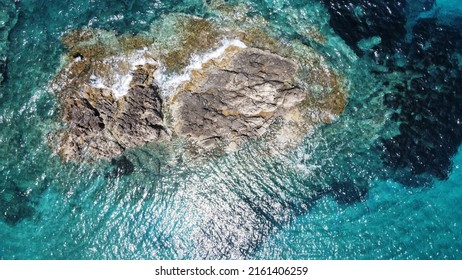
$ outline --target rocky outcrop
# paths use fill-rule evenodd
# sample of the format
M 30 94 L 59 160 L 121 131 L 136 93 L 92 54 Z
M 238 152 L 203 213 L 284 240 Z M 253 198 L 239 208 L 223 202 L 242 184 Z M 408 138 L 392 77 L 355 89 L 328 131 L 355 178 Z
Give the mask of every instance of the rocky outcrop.
M 259 138 L 266 134 L 270 126 L 276 118 L 283 116 L 301 104 L 308 94 L 295 83 L 295 74 L 298 69 L 297 64 L 291 60 L 272 53 L 254 48 L 241 49 L 237 47 L 229 47 L 221 58 L 205 65 L 202 70 L 194 72 L 192 80 L 184 86 L 177 95 L 174 104 L 179 107 L 174 114 L 176 122 L 175 129 L 177 134 L 192 137 L 200 146 L 208 148 L 225 143 L 233 146 L 247 138 Z
M 69 51 L 66 56 L 67 63 L 53 81 L 51 88 L 56 94 L 61 105 L 64 128 L 51 139 L 59 155 L 65 160 L 91 160 L 95 158 L 113 158 L 129 148 L 139 146 L 149 142 L 166 142 L 187 143 L 183 147 L 190 151 L 230 151 L 238 149 L 242 142 L 257 139 L 270 142 L 281 149 L 299 142 L 306 133 L 318 124 L 332 122 L 343 110 L 346 104 L 346 94 L 340 77 L 331 71 L 315 51 L 301 44 L 283 45 L 268 34 L 260 34 L 251 28 L 246 32 L 229 28 L 219 29 L 217 25 L 204 19 L 175 15 L 154 26 L 158 29 L 151 39 L 147 36 L 116 36 L 112 33 L 100 30 L 85 29 L 71 32 L 62 39 Z M 173 30 L 176 40 L 155 34 L 168 34 Z
M 83 88 L 83 94 L 73 97 L 67 96 L 63 102 L 63 119 L 69 126 L 61 136 L 59 153 L 63 159 L 84 159 L 88 157 L 104 157 L 109 158 L 121 153 L 127 148 L 138 146 L 151 141 L 169 138 L 163 125 L 162 101 L 157 87 L 152 84 L 152 69 L 145 65 L 137 68 L 133 73 L 133 77 L 127 94 L 116 100 L 110 89 L 98 88 L 93 88 L 87 85 Z

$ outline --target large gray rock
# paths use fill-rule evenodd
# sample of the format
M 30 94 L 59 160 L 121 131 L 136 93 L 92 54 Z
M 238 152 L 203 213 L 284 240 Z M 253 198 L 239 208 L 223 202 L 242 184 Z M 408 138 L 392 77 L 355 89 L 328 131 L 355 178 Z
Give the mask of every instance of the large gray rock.
M 267 133 L 269 128 L 275 119 L 284 115 L 301 104 L 308 94 L 298 86 L 295 80 L 298 67 L 294 61 L 269 52 L 253 48 L 239 49 L 231 48 L 220 61 L 214 61 L 209 65 L 205 65 L 203 70 L 196 72 L 191 82 L 184 87 L 177 95 L 175 100 L 177 109 L 174 114 L 176 121 L 175 130 L 177 134 L 192 137 L 201 147 L 212 148 L 219 144 L 234 145 L 248 138 L 256 139 Z

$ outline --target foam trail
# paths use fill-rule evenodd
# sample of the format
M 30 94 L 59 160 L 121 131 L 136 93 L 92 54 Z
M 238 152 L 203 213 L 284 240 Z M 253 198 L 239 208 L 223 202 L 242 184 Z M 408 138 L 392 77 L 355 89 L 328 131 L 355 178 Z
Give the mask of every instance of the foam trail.
M 175 92 L 178 87 L 185 82 L 189 81 L 191 78 L 191 71 L 201 69 L 204 64 L 213 59 L 217 59 L 223 55 L 228 47 L 233 46 L 241 48 L 248 48 L 242 41 L 235 39 L 230 40 L 226 39 L 222 41 L 221 46 L 209 52 L 201 54 L 196 54 L 192 55 L 189 65 L 179 74 L 168 74 L 164 66 L 158 70 L 155 75 L 156 82 L 160 87 L 162 93 L 166 96 L 173 92 Z
M 127 94 L 133 77 L 130 72 L 136 70 L 136 67 L 141 65 L 148 64 L 157 64 L 150 56 L 151 56 L 148 50 L 146 49 L 136 51 L 129 57 L 115 57 L 106 62 L 110 65 L 117 65 L 121 62 L 128 61 L 128 73 L 116 70 L 113 74 L 112 82 L 105 82 L 103 78 L 92 75 L 90 78 L 90 86 L 94 88 L 107 89 L 111 90 L 115 98 L 119 98 Z

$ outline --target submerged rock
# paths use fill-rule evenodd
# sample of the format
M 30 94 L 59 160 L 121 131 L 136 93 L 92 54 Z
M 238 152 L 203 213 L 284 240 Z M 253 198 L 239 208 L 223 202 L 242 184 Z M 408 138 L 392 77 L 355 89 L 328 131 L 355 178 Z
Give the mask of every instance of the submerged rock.
M 6 223 L 11 226 L 15 225 L 24 219 L 30 218 L 34 215 L 35 211 L 34 207 L 30 200 L 30 192 L 21 189 L 14 181 L 6 182 L 5 190 L 4 188 L 0 193 L 0 220 L 2 220 Z
M 58 74 L 51 87 L 56 93 L 62 109 L 62 120 L 67 126 L 52 138 L 59 155 L 65 160 L 91 160 L 95 158 L 112 158 L 122 153 L 125 149 L 142 145 L 149 142 L 172 142 L 185 140 L 197 149 L 212 150 L 236 150 L 246 139 L 263 139 L 283 148 L 296 143 L 311 129 L 319 123 L 329 123 L 342 112 L 346 104 L 346 95 L 341 78 L 329 69 L 320 55 L 303 45 L 283 46 L 268 34 L 254 36 L 244 30 L 217 29 L 217 25 L 207 20 L 176 15 L 155 26 L 170 29 L 169 22 L 176 23 L 173 30 L 177 37 L 189 39 L 171 43 L 172 49 L 167 49 L 170 37 L 148 36 L 116 36 L 110 32 L 86 29 L 72 32 L 63 38 L 63 42 L 69 49 L 66 59 L 67 63 Z M 179 23 L 182 17 L 188 22 L 201 23 L 194 28 Z M 192 39 L 196 33 L 207 40 L 203 45 Z M 176 56 L 179 62 L 174 64 Z M 157 33 L 167 33 L 163 30 Z
M 122 156 L 119 158 L 114 158 L 111 160 L 111 164 L 114 168 L 111 172 L 107 173 L 105 177 L 108 178 L 117 178 L 121 176 L 127 176 L 133 173 L 135 169 L 134 165 L 126 156 Z
M 9 42 L 8 37 L 11 31 L 16 24 L 18 19 L 18 10 L 15 2 L 11 1 L 4 1 L 0 0 L 0 86 L 6 83 L 8 78 L 7 74 L 8 66 L 8 54 Z
M 0 85 L 4 84 L 8 80 L 7 65 L 8 64 L 6 58 L 4 59 L 0 59 Z
M 344 181 L 337 181 L 333 183 L 331 187 L 331 191 L 332 195 L 336 201 L 340 204 L 352 204 L 366 200 L 368 189 L 367 187 L 356 186 L 355 182 L 348 180 Z

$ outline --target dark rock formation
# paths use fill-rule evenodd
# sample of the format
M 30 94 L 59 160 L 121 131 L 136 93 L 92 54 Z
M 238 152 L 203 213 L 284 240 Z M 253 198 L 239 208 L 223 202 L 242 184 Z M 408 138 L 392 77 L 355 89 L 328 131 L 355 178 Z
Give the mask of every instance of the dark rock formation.
M 435 0 L 407 2 L 401 0 L 373 1 L 360 0 L 346 1 L 320 0 L 327 8 L 331 16 L 330 23 L 334 29 L 359 56 L 366 54 L 358 48 L 358 41 L 375 36 L 381 37 L 381 43 L 373 48 L 374 56 L 379 64 L 387 65 L 390 71 L 399 71 L 403 77 L 410 77 L 400 84 L 396 84 L 384 98 L 384 104 L 395 111 L 391 120 L 399 123 L 399 134 L 381 141 L 379 149 L 383 151 L 382 158 L 384 163 L 396 171 L 396 180 L 409 186 L 426 185 L 429 180 L 424 177 L 429 175 L 444 180 L 451 168 L 451 158 L 462 142 L 461 122 L 462 118 L 462 86 L 462 70 L 456 54 L 462 47 L 462 31 L 459 26 L 460 18 L 453 18 L 454 24 L 450 25 L 444 23 L 436 18 L 418 18 L 418 14 L 423 11 L 428 11 L 434 6 Z M 406 58 L 405 62 L 393 61 L 397 53 Z
M 68 129 L 63 134 L 60 141 L 60 154 L 64 159 L 79 158 L 88 156 L 103 157 L 110 157 L 120 154 L 127 148 L 138 146 L 154 140 L 160 140 L 166 138 L 167 134 L 163 125 L 162 103 L 157 87 L 151 83 L 153 70 L 145 67 L 138 67 L 135 71 L 127 94 L 118 99 L 114 98 L 111 91 L 107 89 L 85 87 L 82 95 L 68 96 L 63 100 L 63 119 L 68 125 Z
M 368 188 L 362 188 L 356 185 L 353 181 L 349 180 L 345 180 L 343 181 L 338 181 L 333 183 L 331 187 L 331 193 L 335 200 L 340 204 L 351 204 L 363 201 L 366 199 Z
M 111 172 L 107 173 L 106 176 L 108 178 L 117 178 L 121 176 L 127 176 L 133 173 L 135 169 L 134 165 L 126 156 L 122 156 L 119 158 L 114 158 L 111 160 L 111 164 L 114 168 Z
M 451 167 L 451 158 L 462 142 L 462 105 L 462 71 L 454 55 L 462 46 L 462 32 L 450 26 L 439 24 L 436 19 L 422 19 L 416 24 L 413 31 L 413 39 L 411 43 L 408 58 L 412 62 L 405 68 L 419 75 L 407 84 L 397 85 L 394 92 L 385 99 L 385 105 L 399 110 L 394 119 L 400 123 L 400 134 L 388 139 L 382 139 L 384 153 L 382 157 L 386 164 L 396 169 L 403 169 L 408 170 L 416 177 L 411 181 L 422 182 L 421 174 L 429 174 L 440 179 L 445 179 Z M 399 180 L 405 179 L 410 182 L 409 176 L 403 174 Z
M 6 83 L 8 79 L 7 66 L 7 62 L 6 58 L 4 59 L 0 58 L 0 85 L 2 85 Z
M 30 193 L 18 187 L 15 183 L 10 181 L 11 182 L 6 182 L 6 186 L 0 193 L 0 217 L 3 221 L 12 226 L 27 218 L 31 218 L 34 214 L 35 210 L 30 200 Z
M 402 0 L 319 0 L 325 5 L 329 12 L 331 18 L 329 23 L 333 28 L 358 55 L 362 55 L 363 51 L 359 48 L 358 43 L 362 40 L 368 39 L 374 36 L 379 36 L 381 39 L 381 43 L 373 49 L 379 53 L 386 52 L 392 52 L 406 35 L 405 25 L 406 23 L 405 9 L 406 1 Z
M 17 21 L 18 16 L 18 12 L 14 1 L 5 0 L 0 0 L 0 85 L 6 83 L 8 78 L 7 75 L 7 68 L 8 62 L 7 55 L 9 42 L 8 41 L 8 37 L 11 30 L 15 25 Z

